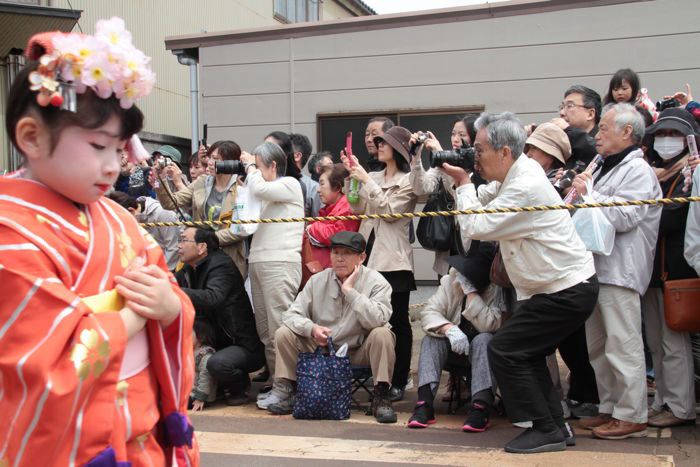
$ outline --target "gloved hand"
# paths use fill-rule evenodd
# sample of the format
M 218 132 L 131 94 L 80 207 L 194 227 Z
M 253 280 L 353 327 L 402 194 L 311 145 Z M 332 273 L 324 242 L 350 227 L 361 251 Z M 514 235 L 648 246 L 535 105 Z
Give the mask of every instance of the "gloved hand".
M 449 328 L 445 334 L 449 341 L 451 346 L 452 351 L 458 354 L 469 355 L 469 340 L 467 336 L 463 333 L 459 327 L 455 325 Z

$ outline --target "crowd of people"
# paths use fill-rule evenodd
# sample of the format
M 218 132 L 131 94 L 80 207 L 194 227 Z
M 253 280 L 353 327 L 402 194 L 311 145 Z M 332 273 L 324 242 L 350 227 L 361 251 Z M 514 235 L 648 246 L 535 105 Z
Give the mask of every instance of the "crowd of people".
M 553 205 L 584 199 L 602 202 L 699 195 L 700 161 L 688 137 L 700 139 L 700 108 L 688 87 L 653 104 L 632 69 L 619 70 L 604 97 L 582 84 L 565 89 L 557 118 L 527 127 L 512 113 L 472 115 L 454 122 L 449 160 L 424 168 L 421 153 L 445 154 L 431 129 L 406 129 L 383 117 L 369 119 L 365 136 L 368 162 L 344 152 L 313 152 L 308 136 L 274 131 L 249 152 L 230 139 L 203 146 L 185 162 L 176 147 L 160 146 L 147 163 L 133 137 L 142 127 L 143 114 L 118 90 L 77 92 L 78 114 L 54 99 L 50 58 L 63 55 L 61 41 L 49 45 L 40 38 L 29 51 L 32 61 L 13 84 L 6 123 L 12 142 L 26 158 L 23 169 L 0 180 L 0 282 L 10 288 L 0 316 L 0 341 L 9 337 L 0 365 L 0 408 L 12 421 L 0 428 L 0 459 L 30 457 L 24 450 L 38 419 L 56 440 L 55 458 L 84 462 L 103 456 L 119 460 L 159 456 L 196 457 L 196 446 L 185 410 L 201 411 L 221 399 L 231 406 L 251 403 L 251 374 L 263 384 L 255 400 L 256 407 L 276 415 L 293 413 L 298 355 L 323 345 L 347 346 L 351 363 L 370 367 L 374 386 L 370 410 L 380 424 L 398 421 L 391 402 L 404 400 L 413 365 L 417 380 L 417 401 L 407 427 L 420 430 L 436 423 L 436 399 L 443 371 L 458 366 L 467 374 L 469 400 L 463 432 L 484 432 L 500 400 L 510 421 L 526 429 L 504 447 L 514 453 L 556 452 L 576 443 L 568 417 L 581 418 L 579 426 L 606 440 L 646 436 L 647 428 L 695 424 L 700 367 L 700 335 L 673 331 L 664 320 L 664 281 L 697 278 L 700 271 L 700 203 L 600 208 L 615 237 L 605 252 L 593 249 L 583 238 L 576 216 L 564 210 L 457 216 L 450 248 L 435 252 L 434 267 L 440 286 L 419 313 L 424 336 L 417 362 L 412 362 L 413 333 L 409 317 L 410 294 L 416 290 L 413 255 L 414 225 L 409 217 L 206 227 L 147 227 L 144 235 L 136 223 L 412 213 L 421 197 L 440 191 L 460 209 Z M 564 395 L 555 354 L 557 349 L 570 373 Z M 68 431 L 46 428 L 69 415 Z M 157 440 L 153 427 L 161 420 L 167 427 Z M 9 387 L 24 387 L 20 395 L 10 394 Z
M 697 277 L 694 248 L 700 240 L 687 222 L 694 210 L 687 205 L 606 208 L 602 211 L 616 233 L 610 254 L 589 253 L 566 211 L 457 217 L 457 238 L 448 251 L 434 251 L 439 288 L 420 313 L 425 334 L 416 368 L 419 399 L 407 426 L 420 429 L 435 423 L 435 402 L 442 372 L 460 364 L 467 368 L 469 405 L 463 431 L 484 432 L 500 399 L 511 422 L 531 427 L 505 447 L 512 453 L 560 449 L 573 442 L 573 431 L 565 419 L 575 417 L 598 438 L 616 439 L 646 435 L 646 426 L 664 427 L 695 422 L 694 364 L 691 335 L 672 331 L 664 321 L 662 281 Z M 667 108 L 657 110 L 632 69 L 617 71 L 604 98 L 588 87 L 574 84 L 564 92 L 558 118 L 525 127 L 513 114 L 470 116 L 455 121 L 449 146 L 457 159 L 425 169 L 421 157 L 423 150 L 434 154 L 444 149 L 431 131 L 410 131 L 381 116 L 368 120 L 365 141 L 369 159 L 363 165 L 353 154 L 314 153 L 306 135 L 273 132 L 249 154 L 230 141 L 221 141 L 192 155 L 191 167 L 208 167 L 188 185 L 181 172 L 179 153 L 171 164 L 150 166 L 145 189 L 157 179 L 166 181 L 153 190 L 163 207 L 180 209 L 193 220 L 243 219 L 250 196 L 263 201 L 257 216 L 267 218 L 413 212 L 420 197 L 442 190 L 459 209 L 549 205 L 574 200 L 619 201 L 690 195 L 687 173 L 700 163 L 689 151 L 687 135 L 700 136 L 697 105 L 688 90 L 664 97 Z M 196 243 L 206 256 L 223 248 L 233 260 L 229 267 L 248 280 L 252 306 L 238 317 L 223 312 L 228 325 L 211 315 L 234 290 L 244 299 L 242 281 L 206 305 L 196 298 L 197 319 L 226 330 L 253 319 L 261 345 L 243 358 L 225 357 L 241 338 L 229 331 L 227 342 L 199 340 L 214 356 L 199 371 L 215 381 L 229 404 L 247 403 L 250 384 L 247 374 L 262 368 L 255 380 L 264 382 L 256 406 L 278 415 L 293 412 L 296 355 L 332 338 L 337 345 L 349 344 L 353 361 L 371 364 L 375 385 L 373 412 L 380 423 L 396 421 L 391 402 L 403 399 L 410 374 L 413 336 L 408 311 L 411 291 L 416 290 L 413 267 L 413 226 L 409 218 L 260 225 L 253 235 L 233 234 L 229 227 L 218 227 L 215 246 L 211 241 Z M 209 238 L 202 229 L 185 229 L 180 240 L 180 257 L 190 274 L 205 267 L 183 259 L 189 238 Z M 195 411 L 215 399 L 213 383 L 192 393 Z M 239 173 L 221 175 L 216 169 L 216 160 L 241 161 Z M 569 369 L 567 393 L 563 394 L 555 350 Z M 463 148 L 474 148 L 473 164 L 459 165 L 459 157 L 468 158 Z M 350 180 L 359 182 L 358 200 L 349 201 Z M 452 393 L 455 382 L 451 371 L 445 399 L 466 397 Z M 218 287 L 214 278 L 196 286 L 205 290 Z M 506 283 L 494 277 L 494 264 L 499 264 Z M 186 292 L 201 297 L 188 283 L 178 279 Z M 127 207 L 143 219 L 144 208 Z M 170 158 L 172 147 L 155 151 Z M 217 360 L 228 369 L 228 377 L 216 365 Z M 655 395 L 648 407 L 647 394 Z

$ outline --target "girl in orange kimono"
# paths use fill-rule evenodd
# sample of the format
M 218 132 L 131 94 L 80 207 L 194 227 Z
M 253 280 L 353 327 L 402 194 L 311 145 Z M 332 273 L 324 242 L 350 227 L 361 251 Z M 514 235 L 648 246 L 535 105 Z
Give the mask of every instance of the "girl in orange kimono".
M 6 125 L 11 140 L 24 156 L 24 169 L 0 179 L 0 381 L 0 466 L 143 466 L 198 466 L 198 448 L 185 410 L 193 379 L 192 337 L 193 307 L 170 274 L 160 248 L 124 209 L 102 196 L 118 177 L 122 150 L 135 157 L 139 146 L 133 136 L 141 129 L 144 117 L 132 101 L 147 94 L 154 82 L 146 57 L 131 45 L 131 37 L 119 18 L 98 23 L 95 36 L 52 33 L 33 37 L 26 51 L 30 61 L 14 82 L 9 97 Z

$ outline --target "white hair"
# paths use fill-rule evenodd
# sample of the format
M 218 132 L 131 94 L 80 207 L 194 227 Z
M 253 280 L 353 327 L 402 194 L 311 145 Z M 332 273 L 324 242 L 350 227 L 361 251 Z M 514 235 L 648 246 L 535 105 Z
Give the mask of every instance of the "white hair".
M 634 106 L 628 103 L 607 104 L 603 109 L 602 114 L 603 115 L 612 110 L 615 114 L 614 120 L 615 126 L 618 131 L 622 131 L 628 124 L 632 129 L 632 138 L 634 143 L 639 144 L 643 139 L 645 132 L 645 123 L 644 119 Z
M 513 159 L 517 159 L 523 152 L 527 136 L 522 123 L 513 112 L 505 112 L 498 114 L 491 114 L 484 112 L 479 116 L 474 125 L 476 130 L 487 129 L 487 140 L 492 147 L 497 150 L 507 146 L 511 149 Z

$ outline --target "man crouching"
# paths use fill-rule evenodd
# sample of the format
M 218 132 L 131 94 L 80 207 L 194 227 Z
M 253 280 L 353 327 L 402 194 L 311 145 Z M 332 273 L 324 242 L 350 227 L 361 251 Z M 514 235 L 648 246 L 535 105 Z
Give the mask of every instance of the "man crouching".
M 370 365 L 375 384 L 372 411 L 379 423 L 395 423 L 397 419 L 388 396 L 395 361 L 394 344 L 395 338 L 388 325 L 391 314 L 391 286 L 379 273 L 363 266 L 366 243 L 363 236 L 354 232 L 342 231 L 331 237 L 331 263 L 332 267 L 312 276 L 289 310 L 285 312 L 282 320 L 284 325 L 275 332 L 276 366 L 272 395 L 280 400 L 267 406 L 268 411 L 279 415 L 292 413 L 296 388 L 296 369 L 299 352 L 312 352 L 317 345 L 326 346 L 329 335 L 337 346 L 348 343 L 348 354 L 353 365 Z

